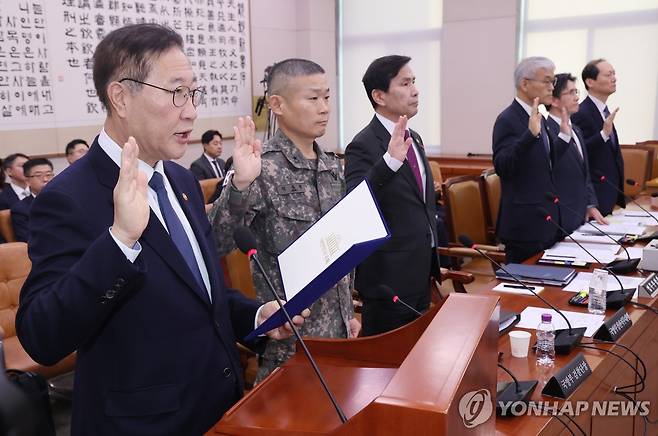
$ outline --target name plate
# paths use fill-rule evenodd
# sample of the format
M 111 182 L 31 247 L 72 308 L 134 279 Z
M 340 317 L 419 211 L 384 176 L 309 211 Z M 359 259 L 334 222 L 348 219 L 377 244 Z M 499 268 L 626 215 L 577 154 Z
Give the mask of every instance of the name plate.
M 600 341 L 616 342 L 622 334 L 632 326 L 632 321 L 630 317 L 623 307 L 622 307 L 597 330 L 592 339 L 602 340 Z
M 583 353 L 580 353 L 570 361 L 567 365 L 558 371 L 555 375 L 551 377 L 542 391 L 542 394 L 559 398 L 565 399 L 592 373 L 591 369 L 586 360 Z

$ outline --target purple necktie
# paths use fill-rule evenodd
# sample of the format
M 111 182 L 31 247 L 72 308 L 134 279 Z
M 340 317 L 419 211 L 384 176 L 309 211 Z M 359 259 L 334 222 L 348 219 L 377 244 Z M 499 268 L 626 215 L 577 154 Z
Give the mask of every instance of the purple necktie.
M 407 154 L 407 160 L 416 180 L 420 194 L 423 195 L 423 186 L 422 179 L 417 158 L 413 148 L 413 143 L 409 147 Z M 405 130 L 404 138 L 406 142 L 409 137 L 409 131 Z

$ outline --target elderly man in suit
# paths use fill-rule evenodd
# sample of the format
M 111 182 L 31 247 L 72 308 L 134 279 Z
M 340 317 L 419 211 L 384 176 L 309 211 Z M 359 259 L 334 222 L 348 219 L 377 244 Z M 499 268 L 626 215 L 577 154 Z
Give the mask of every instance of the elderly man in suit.
M 626 203 L 624 195 L 617 190 L 624 191 L 624 165 L 619 143 L 619 138 L 614 123 L 618 108 L 611 112 L 607 105 L 607 100 L 616 90 L 616 73 L 612 65 L 604 59 L 597 59 L 589 62 L 582 71 L 582 78 L 589 95 L 581 102 L 578 112 L 571 118 L 582 130 L 589 157 L 590 171 L 600 210 L 603 215 L 610 214 L 616 205 L 624 208 Z M 607 181 L 602 181 L 600 177 L 605 177 Z
M 561 238 L 561 234 L 552 223 L 546 221 L 544 214 L 539 211 L 543 207 L 557 223 L 560 217 L 557 205 L 546 198 L 546 191 L 557 192 L 553 171 L 554 167 L 568 149 L 571 136 L 571 126 L 567 120 L 561 124 L 559 135 L 549 135 L 544 118 L 538 111 L 538 104 L 550 105 L 555 82 L 553 61 L 544 57 L 529 57 L 520 62 L 514 73 L 516 96 L 510 105 L 499 114 L 493 128 L 492 146 L 494 167 L 501 180 L 501 200 L 497 226 L 497 235 L 504 244 L 508 262 L 520 262 L 549 247 Z
M 137 24 L 112 31 L 99 43 L 94 54 L 94 81 L 99 98 L 108 112 L 104 126 L 85 156 L 53 180 L 33 202 L 30 256 L 33 267 L 22 289 L 16 321 L 18 337 L 26 350 L 36 362 L 50 365 L 77 350 L 76 379 L 73 398 L 72 435 L 124 435 L 203 434 L 241 397 L 243 382 L 236 343 L 278 308 L 275 302 L 259 304 L 224 286 L 199 186 L 189 171 L 171 161 L 184 155 L 197 114 L 200 90 L 182 46 L 182 38 L 171 29 L 152 24 Z M 290 336 L 285 326 L 269 333 L 276 338 Z
M 419 94 L 415 84 L 415 76 L 409 64 L 410 57 L 393 55 L 376 59 L 371 63 L 363 77 L 364 86 L 375 113 L 370 123 L 356 135 L 346 149 L 346 164 L 345 169 L 347 189 L 351 190 L 365 179 L 369 181 L 392 235 L 391 239 L 356 268 L 355 286 L 363 300 L 362 319 L 363 335 L 371 335 L 388 331 L 401 326 L 414 319 L 416 314 L 403 306 L 394 303 L 388 294 L 381 292 L 380 284 L 390 287 L 403 300 L 419 311 L 427 310 L 430 300 L 430 276 L 439 277 L 438 262 L 436 254 L 437 232 L 434 185 L 420 134 L 407 128 L 407 122 L 418 112 Z

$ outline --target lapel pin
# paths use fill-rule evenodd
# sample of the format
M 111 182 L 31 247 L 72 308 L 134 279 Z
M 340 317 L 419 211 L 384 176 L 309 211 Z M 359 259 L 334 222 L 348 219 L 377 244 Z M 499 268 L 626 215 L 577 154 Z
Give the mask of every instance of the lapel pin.
M 186 193 L 182 193 L 182 198 L 186 201 L 188 201 L 188 197 Z

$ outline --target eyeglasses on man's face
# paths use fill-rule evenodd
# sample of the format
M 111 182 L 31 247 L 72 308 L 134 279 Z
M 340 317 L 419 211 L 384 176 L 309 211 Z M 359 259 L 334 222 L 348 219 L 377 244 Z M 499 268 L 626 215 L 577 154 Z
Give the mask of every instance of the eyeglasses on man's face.
M 205 89 L 201 87 L 194 89 L 192 89 L 186 86 L 179 86 L 173 90 L 168 89 L 148 83 L 130 78 L 123 78 L 117 82 L 121 83 L 125 81 L 130 81 L 155 88 L 172 94 L 172 102 L 175 107 L 183 107 L 191 97 L 193 106 L 196 107 L 203 102 L 203 97 L 205 93 Z
M 575 96 L 579 96 L 580 94 L 579 89 L 575 88 L 568 91 L 566 91 L 560 94 L 560 96 L 568 95 Z
M 53 178 L 55 173 L 51 172 L 37 172 L 35 173 L 25 177 L 30 178 L 35 178 L 44 180 L 48 180 Z
M 548 79 L 550 78 L 540 80 L 532 78 L 525 78 L 526 80 L 531 81 L 539 82 L 548 87 L 549 86 L 553 86 L 553 88 L 556 84 L 557 79 L 555 78 L 556 77 Z

